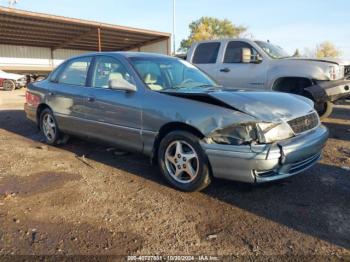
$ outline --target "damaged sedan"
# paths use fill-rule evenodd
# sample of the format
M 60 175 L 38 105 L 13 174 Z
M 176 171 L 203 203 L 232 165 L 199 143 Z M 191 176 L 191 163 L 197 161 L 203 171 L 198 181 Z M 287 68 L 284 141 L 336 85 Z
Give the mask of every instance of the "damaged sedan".
M 27 117 L 35 122 L 43 133 L 48 144 L 56 145 L 66 141 L 69 135 L 91 138 L 131 151 L 149 155 L 153 164 L 158 164 L 162 174 L 172 186 L 184 191 L 198 191 L 208 186 L 213 178 L 220 178 L 250 183 L 260 183 L 282 179 L 303 172 L 315 164 L 321 157 L 323 148 L 328 137 L 328 130 L 321 123 L 311 100 L 301 96 L 283 93 L 248 91 L 236 89 L 226 89 L 219 86 L 208 76 L 196 67 L 185 61 L 175 58 L 152 54 L 125 52 L 103 52 L 74 57 L 63 63 L 43 81 L 30 84 L 27 91 L 25 109 Z

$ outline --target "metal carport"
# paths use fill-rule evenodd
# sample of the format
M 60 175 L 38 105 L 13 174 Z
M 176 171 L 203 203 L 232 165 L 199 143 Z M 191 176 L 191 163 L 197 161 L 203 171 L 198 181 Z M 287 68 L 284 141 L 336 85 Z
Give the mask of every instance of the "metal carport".
M 15 71 L 21 71 L 40 70 L 45 71 L 50 70 L 61 61 L 73 55 L 88 51 L 125 51 L 129 50 L 138 51 L 146 51 L 166 54 L 170 54 L 170 33 L 166 33 L 128 27 L 66 17 L 31 12 L 10 8 L 0 7 L 0 69 Z M 41 61 L 36 65 L 35 60 L 42 59 L 48 60 L 49 64 L 44 67 L 45 62 Z M 25 60 L 31 64 L 23 62 Z

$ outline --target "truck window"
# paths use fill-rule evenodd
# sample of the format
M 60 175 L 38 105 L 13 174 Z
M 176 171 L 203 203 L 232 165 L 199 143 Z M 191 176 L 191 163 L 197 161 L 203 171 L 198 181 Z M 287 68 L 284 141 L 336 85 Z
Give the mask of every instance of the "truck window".
M 220 43 L 218 42 L 213 42 L 209 43 L 203 43 L 198 45 L 196 49 L 194 54 L 193 61 L 191 61 L 195 64 L 215 64 L 217 59 L 218 54 L 220 47 Z
M 257 55 L 257 51 L 250 45 L 248 43 L 237 41 L 232 41 L 228 43 L 225 53 L 224 59 L 224 63 L 241 63 L 242 61 L 242 48 L 250 48 L 253 56 Z

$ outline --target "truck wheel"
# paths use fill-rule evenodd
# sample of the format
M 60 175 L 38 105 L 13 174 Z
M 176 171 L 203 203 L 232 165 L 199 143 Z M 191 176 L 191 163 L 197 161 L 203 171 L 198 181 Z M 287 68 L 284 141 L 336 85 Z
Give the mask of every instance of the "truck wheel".
M 321 119 L 324 119 L 330 116 L 333 110 L 333 103 L 328 101 L 327 102 L 317 103 L 315 103 L 315 108 L 319 115 Z
M 175 131 L 170 133 L 165 137 L 161 141 L 158 153 L 158 160 L 161 171 L 163 175 L 168 181 L 172 185 L 180 190 L 188 192 L 199 191 L 207 187 L 211 181 L 209 164 L 206 155 L 199 142 L 199 138 L 189 132 L 181 131 Z
M 9 79 L 5 80 L 4 79 L 3 85 L 3 89 L 6 91 L 13 91 L 16 87 L 16 85 L 14 81 L 12 80 L 7 80 Z

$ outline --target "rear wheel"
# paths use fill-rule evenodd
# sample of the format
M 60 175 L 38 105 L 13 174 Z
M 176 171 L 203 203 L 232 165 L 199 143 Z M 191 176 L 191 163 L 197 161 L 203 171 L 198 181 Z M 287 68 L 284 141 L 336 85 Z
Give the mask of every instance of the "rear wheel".
M 47 108 L 41 112 L 40 119 L 40 128 L 44 135 L 46 143 L 51 145 L 55 145 L 58 144 L 61 135 L 56 121 L 54 116 L 51 110 Z
M 172 185 L 181 190 L 189 192 L 194 191 L 200 191 L 209 185 L 211 181 L 208 160 L 199 142 L 199 138 L 192 134 L 184 131 L 175 131 L 170 133 L 161 141 L 158 153 L 158 160 L 161 171 L 163 175 Z
M 13 91 L 16 87 L 16 85 L 14 81 L 12 80 L 7 80 L 9 79 L 5 80 L 4 79 L 3 85 L 3 89 L 6 91 Z

